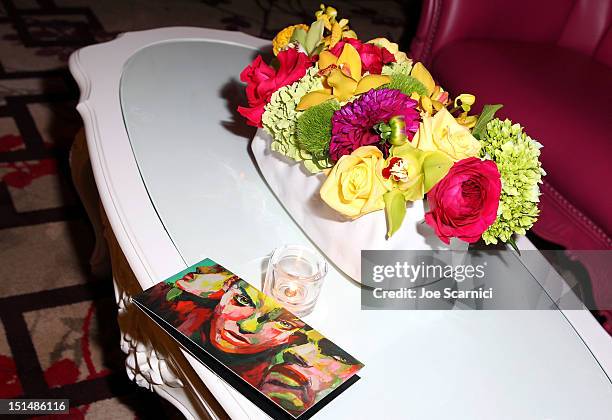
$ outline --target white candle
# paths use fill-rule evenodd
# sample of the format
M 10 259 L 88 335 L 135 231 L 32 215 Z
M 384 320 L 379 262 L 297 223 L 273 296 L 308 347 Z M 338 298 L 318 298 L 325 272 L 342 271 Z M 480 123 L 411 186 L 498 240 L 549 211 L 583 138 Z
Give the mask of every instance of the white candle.
M 321 287 L 322 280 L 327 271 L 327 266 L 324 260 L 317 254 L 311 250 L 301 246 L 286 246 L 276 250 L 270 259 L 268 272 L 265 283 L 264 291 L 274 297 L 296 315 L 302 316 L 311 312 L 314 306 Z
M 298 288 L 296 284 L 292 282 L 290 282 L 285 290 L 285 294 L 286 296 L 291 298 L 296 296 L 298 291 Z

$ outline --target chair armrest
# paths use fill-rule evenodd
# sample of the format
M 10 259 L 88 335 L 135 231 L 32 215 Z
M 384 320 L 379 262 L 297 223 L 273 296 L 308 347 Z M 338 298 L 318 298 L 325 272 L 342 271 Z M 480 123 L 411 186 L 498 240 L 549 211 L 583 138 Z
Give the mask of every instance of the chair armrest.
M 411 46 L 411 55 L 413 59 L 429 65 L 432 59 L 441 48 L 453 42 L 468 39 L 494 39 L 555 44 L 561 35 L 574 6 L 574 0 L 555 0 L 555 3 L 529 0 L 424 0 L 417 32 Z

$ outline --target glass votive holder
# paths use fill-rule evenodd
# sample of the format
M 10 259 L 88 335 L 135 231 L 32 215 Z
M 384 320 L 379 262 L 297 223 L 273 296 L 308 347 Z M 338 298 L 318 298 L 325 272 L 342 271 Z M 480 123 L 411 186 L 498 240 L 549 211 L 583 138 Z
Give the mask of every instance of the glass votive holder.
M 315 251 L 301 245 L 285 245 L 275 250 L 271 257 L 269 262 L 264 285 L 264 292 L 276 299 L 291 312 L 300 317 L 310 314 L 313 310 L 320 292 L 323 281 L 328 269 L 326 261 Z

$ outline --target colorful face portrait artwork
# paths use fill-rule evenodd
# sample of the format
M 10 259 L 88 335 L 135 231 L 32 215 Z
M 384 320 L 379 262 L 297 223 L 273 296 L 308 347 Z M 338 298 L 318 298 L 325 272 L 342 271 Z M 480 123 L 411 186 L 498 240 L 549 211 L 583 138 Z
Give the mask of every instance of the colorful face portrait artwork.
M 356 373 L 363 365 L 343 350 L 314 330 L 306 332 L 307 340 L 304 344 L 286 347 L 276 355 L 273 363 L 266 372 L 260 384 L 259 388 L 263 393 L 290 412 L 298 412 L 305 407 L 309 407 L 329 393 Z
M 364 365 L 312 328 L 273 299 L 211 260 L 207 259 L 144 292 L 144 303 L 148 308 L 202 348 L 291 415 L 297 416 L 307 410 L 350 378 Z

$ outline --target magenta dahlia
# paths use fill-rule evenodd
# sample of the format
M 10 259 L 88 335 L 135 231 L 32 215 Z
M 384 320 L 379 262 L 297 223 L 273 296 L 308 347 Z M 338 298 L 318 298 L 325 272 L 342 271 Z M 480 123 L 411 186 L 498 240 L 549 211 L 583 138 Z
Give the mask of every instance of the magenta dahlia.
M 370 145 L 377 145 L 386 155 L 390 145 L 381 138 L 379 133 L 375 130 L 375 126 L 381 123 L 388 123 L 393 116 L 400 116 L 404 118 L 406 135 L 408 139 L 412 139 L 419 126 L 419 112 L 415 109 L 417 102 L 398 90 L 382 88 L 370 90 L 352 102 L 345 105 L 333 114 L 332 121 L 332 135 L 329 147 L 329 154 L 332 161 L 338 161 L 341 156 L 350 154 L 361 146 Z

